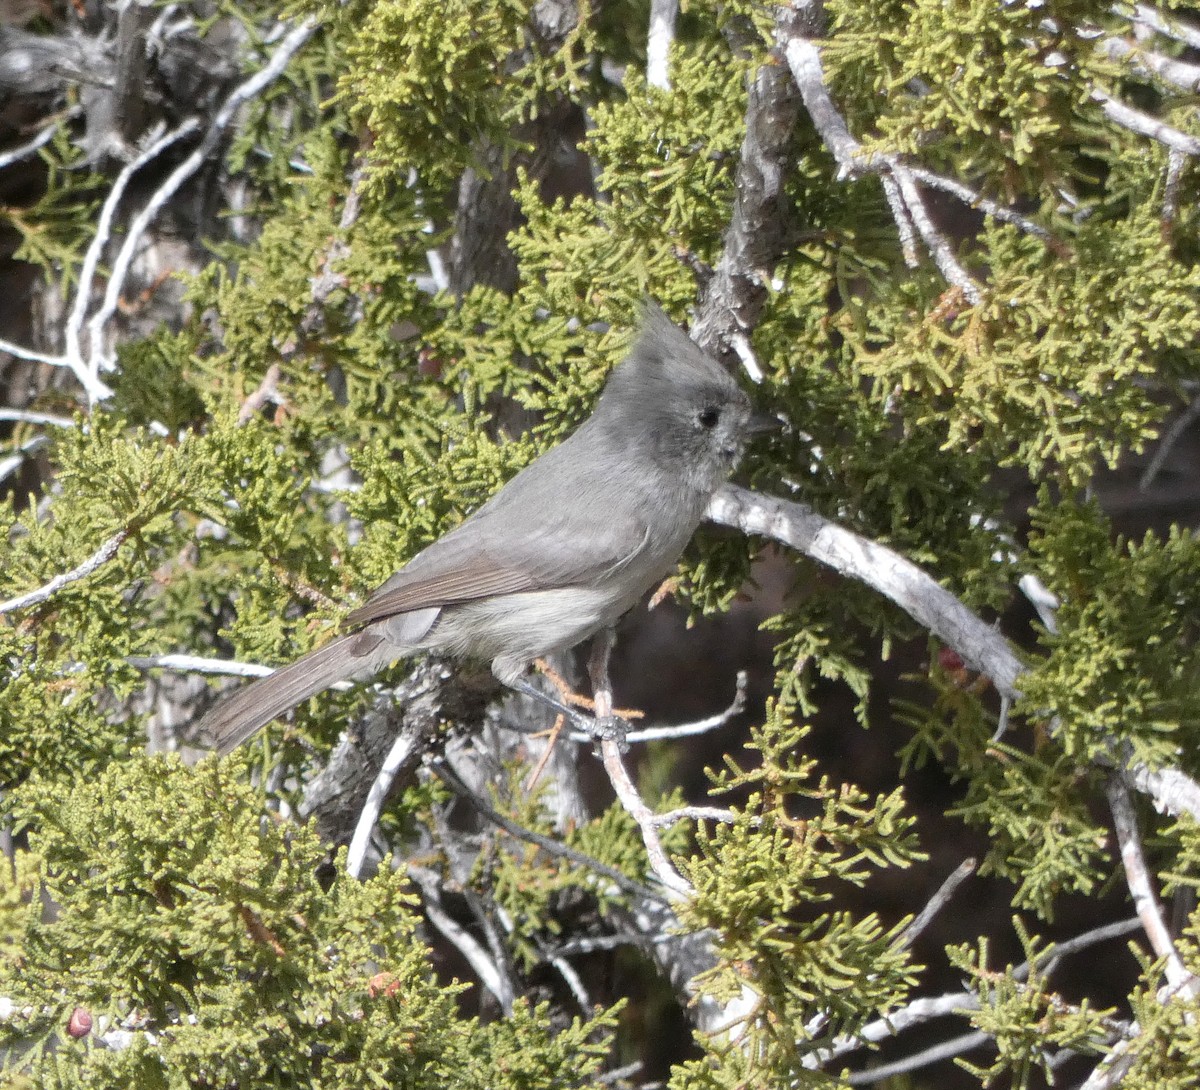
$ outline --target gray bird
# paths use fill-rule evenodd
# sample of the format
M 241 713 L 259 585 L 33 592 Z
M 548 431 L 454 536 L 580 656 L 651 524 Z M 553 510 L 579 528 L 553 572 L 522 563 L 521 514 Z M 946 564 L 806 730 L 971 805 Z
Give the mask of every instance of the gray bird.
M 368 677 L 405 655 L 429 650 L 491 661 L 492 673 L 507 686 L 529 693 L 523 674 L 535 659 L 569 648 L 615 622 L 672 569 L 698 524 L 713 493 L 730 475 L 750 434 L 774 424 L 754 415 L 748 398 L 723 368 L 699 348 L 655 306 L 647 306 L 640 334 L 629 355 L 612 373 L 593 413 L 568 439 L 541 455 L 463 522 L 413 558 L 345 619 L 351 631 L 237 692 L 214 708 L 199 725 L 222 753 L 230 751 L 276 717 L 337 682 Z

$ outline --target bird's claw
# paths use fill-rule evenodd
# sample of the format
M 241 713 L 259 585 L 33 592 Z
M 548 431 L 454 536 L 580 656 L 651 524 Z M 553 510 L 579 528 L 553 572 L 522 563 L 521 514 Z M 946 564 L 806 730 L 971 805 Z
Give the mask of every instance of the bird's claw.
M 577 715 L 576 726 L 593 739 L 598 755 L 602 743 L 606 741 L 614 741 L 621 753 L 628 752 L 629 746 L 626 737 L 630 728 L 629 722 L 620 716 L 612 715 L 592 717 Z

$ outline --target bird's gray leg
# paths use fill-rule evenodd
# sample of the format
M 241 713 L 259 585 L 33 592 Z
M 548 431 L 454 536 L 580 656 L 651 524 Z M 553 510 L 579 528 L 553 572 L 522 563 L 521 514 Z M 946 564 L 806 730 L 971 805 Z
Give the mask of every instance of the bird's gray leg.
M 595 717 L 585 714 L 539 689 L 523 676 L 524 664 L 502 658 L 496 659 L 492 665 L 494 675 L 505 685 L 546 705 L 565 717 L 572 727 L 590 736 L 598 742 L 607 739 L 617 739 L 625 749 L 624 737 L 629 727 L 626 721 L 612 714 L 611 684 L 608 677 L 608 660 L 614 640 L 612 629 L 606 629 L 594 638 L 588 667 L 593 686 Z
M 509 687 L 546 705 L 565 717 L 572 727 L 593 738 L 598 743 L 606 739 L 616 738 L 625 750 L 624 737 L 628 728 L 626 721 L 612 714 L 592 716 L 573 708 L 544 692 L 523 677 L 506 683 Z M 607 706 L 611 708 L 611 695 Z

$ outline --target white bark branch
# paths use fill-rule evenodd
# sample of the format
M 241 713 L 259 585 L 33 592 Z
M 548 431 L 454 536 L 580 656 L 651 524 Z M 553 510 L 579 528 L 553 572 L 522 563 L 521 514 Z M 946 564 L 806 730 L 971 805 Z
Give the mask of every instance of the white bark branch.
M 440 934 L 455 947 L 468 963 L 484 987 L 494 996 L 506 1016 L 513 1014 L 514 990 L 511 982 L 485 947 L 447 913 L 442 904 L 439 876 L 423 868 L 410 865 L 406 871 L 422 891 L 422 904 L 431 923 Z
M 139 669 L 166 669 L 180 672 L 241 677 L 265 677 L 274 672 L 274 668 L 262 664 L 212 658 L 187 654 L 165 654 L 150 656 L 130 656 L 126 662 Z
M 1106 116 L 1116 124 L 1139 135 L 1145 136 L 1169 148 L 1189 156 L 1200 156 L 1200 139 L 1186 134 L 1153 116 L 1130 106 L 1099 88 L 1092 90 L 1092 98 L 1099 103 Z
M 185 183 L 204 165 L 245 103 L 262 92 L 268 85 L 281 75 L 293 57 L 315 32 L 317 21 L 309 16 L 284 35 L 268 63 L 232 91 L 215 115 L 200 144 L 172 171 L 130 223 L 127 234 L 114 262 L 101 307 L 88 322 L 89 338 L 89 367 L 95 380 L 101 368 L 111 368 L 115 364 L 103 351 L 103 329 L 117 309 L 123 285 L 135 252 L 143 236 L 162 208 Z
M 87 577 L 114 557 L 120 546 L 127 539 L 129 531 L 123 528 L 107 540 L 89 557 L 78 566 L 53 578 L 45 585 L 27 593 L 0 603 L 0 614 L 11 612 L 37 604 L 50 598 L 63 587 Z
M 1156 8 L 1149 4 L 1139 3 L 1133 5 L 1132 14 L 1123 4 L 1114 4 L 1111 10 L 1115 13 L 1165 36 L 1200 50 L 1200 28 L 1175 17 L 1166 17 Z
M 159 136 L 120 171 L 102 205 L 95 232 L 86 252 L 80 271 L 77 291 L 64 331 L 65 356 L 71 369 L 78 375 L 88 367 L 82 356 L 81 333 L 91 299 L 93 280 L 105 247 L 108 242 L 117 208 L 126 189 L 135 174 L 175 143 L 200 129 L 199 119 L 189 118 L 177 127 Z M 95 372 L 88 369 L 87 374 L 90 380 L 95 377 Z
M 706 513 L 711 521 L 775 540 L 879 591 L 961 656 L 970 668 L 989 677 L 1006 706 L 1020 696 L 1019 678 L 1024 668 L 1003 635 L 983 621 L 919 567 L 893 551 L 833 523 L 803 505 L 787 500 L 762 495 L 728 484 L 715 494 Z M 1177 815 L 1187 813 L 1200 821 L 1200 785 L 1178 768 L 1151 769 L 1139 764 L 1130 769 L 1130 783 L 1151 798 L 1158 811 Z
M 424 741 L 415 731 L 406 731 L 399 734 L 379 770 L 365 800 L 348 850 L 347 861 L 347 871 L 353 878 L 361 877 L 372 834 L 383 805 L 391 791 L 400 769 L 411 762 Z
M 1195 986 L 1195 979 L 1185 966 L 1171 937 L 1144 858 L 1139 830 L 1130 792 L 1122 773 L 1116 771 L 1107 783 L 1107 796 L 1113 816 L 1127 883 L 1138 916 L 1155 956 L 1164 960 L 1167 981 L 1174 988 L 1186 987 L 1192 990 Z
M 646 78 L 649 85 L 665 90 L 670 90 L 669 63 L 669 50 L 675 36 L 675 24 L 679 7 L 678 0 L 651 0 L 649 27 L 647 43 L 647 59 Z
M 840 178 L 854 177 L 867 172 L 880 173 L 886 197 L 896 223 L 906 263 L 911 265 L 915 257 L 912 240 L 914 226 L 946 282 L 960 289 L 972 304 L 982 300 L 982 290 L 957 260 L 948 241 L 937 229 L 930 218 L 912 171 L 895 155 L 864 154 L 862 144 L 854 137 L 828 92 L 818 46 L 812 38 L 788 32 L 784 38 L 784 54 L 813 123 L 838 164 Z
M 979 618 L 923 570 L 894 551 L 835 524 L 802 505 L 787 500 L 758 494 L 731 484 L 716 492 L 706 514 L 711 521 L 783 543 L 844 574 L 878 590 L 959 654 L 971 668 L 988 676 L 1002 696 L 1012 699 L 1019 695 L 1016 683 L 1023 667 L 1002 634 Z
M 27 142 L 0 153 L 0 170 L 31 156 L 52 140 L 62 122 L 80 112 L 80 107 L 74 107 L 56 117 Z

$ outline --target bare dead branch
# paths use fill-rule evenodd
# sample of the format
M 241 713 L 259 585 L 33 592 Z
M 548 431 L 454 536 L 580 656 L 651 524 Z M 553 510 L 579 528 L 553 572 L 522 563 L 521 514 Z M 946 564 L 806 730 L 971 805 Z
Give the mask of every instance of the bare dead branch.
M 1131 107 L 1100 88 L 1093 88 L 1091 97 L 1099 103 L 1106 116 L 1116 124 L 1139 135 L 1145 136 L 1169 148 L 1193 157 L 1200 155 L 1200 139 L 1186 134 L 1149 114 Z
M 649 27 L 647 42 L 647 55 L 646 80 L 649 85 L 665 90 L 670 90 L 669 65 L 669 50 L 675 36 L 675 24 L 679 7 L 678 0 L 651 0 Z
M 129 529 L 121 529 L 107 540 L 90 556 L 78 566 L 65 573 L 58 575 L 41 587 L 27 593 L 0 603 L 0 614 L 11 612 L 31 606 L 47 600 L 65 586 L 86 578 L 112 559 L 129 534 Z
M 686 897 L 692 893 L 692 887 L 681 876 L 667 857 L 659 836 L 654 814 L 640 796 L 623 762 L 621 741 L 613 738 L 603 738 L 600 742 L 600 752 L 603 764 L 619 801 L 639 827 L 651 869 L 672 894 L 678 897 Z M 606 629 L 595 637 L 588 665 L 597 719 L 612 717 L 613 712 L 611 684 L 608 672 L 608 665 L 614 637 L 611 629 Z
M 114 262 L 102 304 L 88 323 L 90 341 L 88 365 L 94 380 L 102 368 L 111 368 L 115 364 L 103 351 L 103 329 L 116 311 L 130 264 L 143 236 L 164 205 L 201 167 L 215 150 L 244 104 L 259 94 L 282 74 L 296 53 L 306 44 L 318 25 L 315 18 L 309 16 L 286 33 L 265 65 L 231 92 L 215 115 L 198 146 L 166 178 L 130 223 L 126 236 Z
M 880 174 L 886 197 L 896 222 L 906 263 L 912 264 L 915 255 L 912 245 L 912 227 L 916 229 L 946 281 L 959 288 L 970 302 L 977 303 L 983 298 L 980 287 L 959 263 L 948 242 L 933 225 L 911 170 L 896 156 L 866 154 L 859 141 L 854 137 L 828 92 L 818 45 L 814 39 L 816 27 L 805 29 L 795 24 L 785 25 L 780 21 L 778 32 L 789 67 L 810 117 L 839 166 L 839 177 L 847 178 L 868 172 Z
M 482 816 L 511 835 L 541 848 L 550 854 L 566 859 L 607 879 L 620 889 L 638 899 L 663 900 L 662 896 L 644 884 L 630 879 L 622 872 L 550 838 L 520 825 L 485 802 L 463 782 L 445 761 L 436 761 L 431 766 L 435 774 Z
M 80 107 L 74 107 L 59 114 L 49 123 L 39 130 L 37 134 L 27 142 L 0 153 L 0 170 L 31 156 L 52 140 L 64 120 L 77 115 L 80 111 Z
M 369 790 L 351 840 L 347 856 L 346 869 L 351 876 L 357 878 L 361 877 L 371 837 L 383 806 L 401 770 L 415 765 L 425 740 L 419 730 L 411 729 L 398 734 L 382 764 Z
M 664 812 L 652 813 L 648 819 L 651 825 L 657 828 L 669 826 L 683 820 L 701 821 L 705 820 L 728 824 L 736 821 L 738 816 L 731 810 L 717 807 L 699 806 L 685 806 Z
M 1099 49 L 1107 57 L 1114 60 L 1127 60 L 1132 71 L 1142 77 L 1157 77 L 1166 83 L 1190 93 L 1200 89 L 1200 66 L 1160 54 L 1118 37 L 1106 37 L 1099 44 Z
M 1140 834 L 1129 788 L 1122 773 L 1116 772 L 1109 779 L 1106 791 L 1119 843 L 1127 883 L 1137 914 L 1156 957 L 1164 959 L 1167 982 L 1176 988 L 1185 986 L 1194 991 L 1196 979 L 1186 968 L 1171 937 L 1144 858 Z
M 907 169 L 913 177 L 930 187 L 951 194 L 968 206 L 979 209 L 992 218 L 1018 227 L 1024 232 L 1047 241 L 1052 239 L 1051 233 L 1039 224 L 1021 213 L 986 197 L 959 181 L 919 166 L 909 165 Z
M 496 999 L 506 1017 L 512 1014 L 515 992 L 512 982 L 498 963 L 478 941 L 452 918 L 442 905 L 440 877 L 429 869 L 409 864 L 407 873 L 421 890 L 423 907 L 430 922 L 443 937 L 455 947 L 468 963 L 482 984 Z
M 1138 482 L 1138 491 L 1143 492 L 1149 489 L 1175 446 L 1185 433 L 1200 417 L 1200 395 L 1197 395 L 1171 425 L 1163 436 L 1154 454 Z
M 734 339 L 740 335 L 743 346 L 739 354 L 745 367 L 749 332 L 754 329 L 766 299 L 768 277 L 784 251 L 786 213 L 784 183 L 788 166 L 788 147 L 800 109 L 794 86 L 784 68 L 770 58 L 749 77 L 745 127 L 734 183 L 734 202 L 721 253 L 703 293 L 690 334 L 698 344 L 717 354 L 739 349 Z M 757 368 L 753 363 L 747 367 L 752 378 Z
M 698 735 L 720 728 L 745 710 L 747 678 L 746 671 L 738 671 L 735 683 L 735 695 L 730 705 L 721 712 L 697 721 L 671 726 L 655 726 L 627 732 L 624 741 L 630 744 L 664 740 L 669 740 Z M 572 741 L 587 742 L 592 740 L 590 735 L 578 731 L 571 734 Z
M 619 742 L 607 737 L 600 742 L 602 760 L 610 781 L 621 804 L 639 827 L 652 871 L 673 894 L 687 897 L 692 891 L 691 886 L 680 875 L 668 858 L 657 831 L 657 815 L 647 806 L 634 785 L 623 760 Z
M 799 503 L 760 494 L 729 484 L 715 494 L 706 514 L 711 521 L 779 541 L 881 592 L 960 655 L 971 668 L 988 676 L 1001 694 L 1013 699 L 1019 694 L 1015 683 L 1023 668 L 1005 638 L 964 606 L 958 599 L 917 566 L 891 550 L 831 522 Z
M 984 1031 L 973 1031 L 925 1049 L 908 1057 L 861 1072 L 851 1073 L 844 1081 L 851 1086 L 869 1085 L 928 1066 L 978 1048 L 992 1041 L 992 1035 Z
M 174 129 L 154 136 L 146 147 L 119 172 L 104 201 L 97 221 L 95 233 L 88 247 L 80 270 L 76 294 L 64 331 L 65 356 L 71 368 L 78 375 L 85 367 L 81 345 L 81 332 L 91 298 L 94 277 L 105 247 L 109 240 L 116 211 L 124 192 L 135 174 L 178 141 L 199 130 L 199 119 L 189 118 Z
M 61 427 L 73 427 L 75 423 L 74 419 L 65 416 L 23 409 L 0 408 L 0 421 L 23 423 Z
M 893 551 L 833 523 L 803 505 L 779 498 L 765 496 L 728 484 L 715 494 L 706 513 L 709 520 L 783 543 L 851 578 L 864 582 L 886 596 L 961 656 L 969 667 L 989 677 L 1006 706 L 1020 696 L 1018 681 L 1024 668 L 1003 635 L 984 622 L 920 568 Z M 1188 813 L 1200 821 L 1200 785 L 1178 768 L 1151 769 L 1139 764 L 1130 769 L 1130 783 L 1149 796 L 1159 811 L 1174 814 Z
M 131 656 L 126 661 L 131 665 L 140 669 L 165 669 L 182 672 L 241 677 L 265 677 L 274 672 L 273 668 L 262 664 L 220 659 L 184 654 L 166 654 L 153 656 Z
M 1134 4 L 1132 13 L 1126 5 L 1118 3 L 1113 5 L 1111 9 L 1114 13 L 1129 19 L 1135 23 L 1194 48 L 1200 48 L 1200 28 L 1175 16 L 1167 17 L 1152 5 L 1141 3 Z
M 977 867 L 977 861 L 973 858 L 967 858 L 945 880 L 930 900 L 900 935 L 898 944 L 901 949 L 910 947 L 951 899 L 961 884 L 974 874 Z

